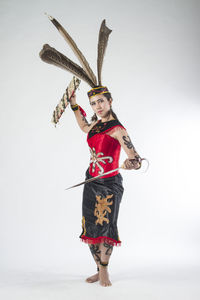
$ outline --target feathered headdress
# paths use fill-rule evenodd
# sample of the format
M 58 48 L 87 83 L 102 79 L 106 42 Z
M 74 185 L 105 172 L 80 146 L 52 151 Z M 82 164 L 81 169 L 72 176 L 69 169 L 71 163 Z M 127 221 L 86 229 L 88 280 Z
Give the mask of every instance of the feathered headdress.
M 108 41 L 109 35 L 112 31 L 106 25 L 104 19 L 102 22 L 99 33 L 98 46 L 97 68 L 98 80 L 97 84 L 97 79 L 95 75 L 89 65 L 89 64 L 84 56 L 77 46 L 75 42 L 67 32 L 55 18 L 48 16 L 51 21 L 55 26 L 70 46 L 80 62 L 81 66 L 78 65 L 61 53 L 47 44 L 45 44 L 39 54 L 41 59 L 47 63 L 52 64 L 56 66 L 66 70 L 88 83 L 92 88 L 88 93 L 89 97 L 105 92 L 109 92 L 107 88 L 102 86 L 101 78 L 101 74 L 103 62 Z

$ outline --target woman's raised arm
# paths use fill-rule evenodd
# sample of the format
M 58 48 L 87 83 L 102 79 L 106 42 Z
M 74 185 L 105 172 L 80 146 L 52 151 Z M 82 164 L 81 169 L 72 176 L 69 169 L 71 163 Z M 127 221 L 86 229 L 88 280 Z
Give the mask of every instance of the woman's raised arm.
M 73 110 L 78 124 L 80 128 L 83 132 L 88 133 L 90 130 L 94 125 L 94 123 L 90 124 L 88 122 L 86 118 L 82 114 L 77 103 L 76 102 L 76 96 L 75 94 L 71 97 L 70 102 L 70 103 L 72 110 Z

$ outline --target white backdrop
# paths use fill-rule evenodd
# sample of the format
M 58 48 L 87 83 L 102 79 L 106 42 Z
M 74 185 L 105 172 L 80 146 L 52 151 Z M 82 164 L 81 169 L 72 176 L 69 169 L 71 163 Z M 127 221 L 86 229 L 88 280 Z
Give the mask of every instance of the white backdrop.
M 138 153 L 150 161 L 150 166 L 147 173 L 139 174 L 135 171 L 122 171 L 125 190 L 119 213 L 118 226 L 122 247 L 114 248 L 110 263 L 117 271 L 119 267 L 124 271 L 132 266 L 199 266 L 200 241 L 199 236 L 200 219 L 199 206 L 199 170 L 200 166 L 199 153 L 200 149 L 199 136 L 200 129 L 199 76 L 199 1 L 130 0 L 122 1 L 90 0 L 72 2 L 68 1 L 13 1 L 0 1 L 1 74 L 0 87 L 1 98 L 0 123 L 1 136 L 0 225 L 0 270 L 55 268 L 73 269 L 75 262 L 77 270 L 96 269 L 87 245 L 80 242 L 82 210 L 82 186 L 65 192 L 65 188 L 83 180 L 89 161 L 89 153 L 85 134 L 79 129 L 72 111 L 68 107 L 56 129 L 51 122 L 52 113 L 72 77 L 70 73 L 43 62 L 38 56 L 43 44 L 47 43 L 73 60 L 78 61 L 62 37 L 44 14 L 44 11 L 56 18 L 70 33 L 96 73 L 96 65 L 98 33 L 101 22 L 105 17 L 107 26 L 113 30 L 110 36 L 103 67 L 103 84 L 108 86 L 114 99 L 113 108 L 122 123 L 126 128 Z M 82 81 L 77 96 L 77 101 L 86 111 L 89 118 L 93 115 L 86 94 L 90 87 Z M 127 156 L 122 151 L 120 163 Z

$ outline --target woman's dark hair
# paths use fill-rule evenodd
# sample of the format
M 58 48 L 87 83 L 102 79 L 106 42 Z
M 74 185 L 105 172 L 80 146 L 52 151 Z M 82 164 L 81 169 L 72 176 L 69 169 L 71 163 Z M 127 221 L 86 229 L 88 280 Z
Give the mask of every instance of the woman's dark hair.
M 118 117 L 117 116 L 112 109 L 111 107 L 110 110 L 108 113 L 108 118 L 110 115 L 111 114 L 112 115 L 114 119 L 118 120 Z M 107 99 L 108 100 L 112 99 L 111 93 L 107 92 L 108 93 L 104 93 L 103 96 L 105 96 Z M 95 112 L 91 119 L 91 122 L 99 120 L 98 119 L 96 114 Z

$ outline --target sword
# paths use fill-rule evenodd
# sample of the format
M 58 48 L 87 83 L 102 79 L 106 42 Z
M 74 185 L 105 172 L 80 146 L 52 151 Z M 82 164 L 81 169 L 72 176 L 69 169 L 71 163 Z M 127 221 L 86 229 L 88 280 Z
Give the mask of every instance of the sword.
M 104 173 L 86 180 L 87 181 L 80 182 L 82 183 L 77 184 L 65 189 L 66 190 L 79 186 L 83 184 L 89 183 L 90 182 L 105 175 L 112 173 L 122 168 L 123 169 L 125 169 L 124 165 L 120 166 L 120 167 Z
M 116 171 L 120 169 L 126 169 L 124 163 L 119 167 L 117 168 L 112 170 L 99 175 L 95 177 L 93 177 L 82 182 L 78 184 L 77 184 L 65 189 L 66 190 L 79 186 L 83 184 L 89 183 L 90 182 L 105 175 L 107 175 Z M 142 173 L 145 173 L 147 170 L 149 166 L 149 161 L 147 159 L 143 158 L 142 157 L 141 161 L 144 160 L 146 160 L 148 162 L 148 166 L 146 170 Z

